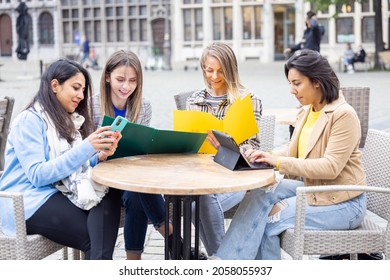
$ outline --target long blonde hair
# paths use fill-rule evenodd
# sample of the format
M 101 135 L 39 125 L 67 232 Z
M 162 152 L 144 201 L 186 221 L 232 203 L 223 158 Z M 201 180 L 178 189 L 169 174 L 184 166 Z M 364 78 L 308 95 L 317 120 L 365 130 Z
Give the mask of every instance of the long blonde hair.
M 123 66 L 132 67 L 135 69 L 137 78 L 137 87 L 127 100 L 126 111 L 126 117 L 129 121 L 136 122 L 142 107 L 142 90 L 143 80 L 142 67 L 140 62 L 136 54 L 131 51 L 120 50 L 113 53 L 108 59 L 102 73 L 100 83 L 100 107 L 102 115 L 108 115 L 115 118 L 114 112 L 113 105 L 111 97 L 111 86 L 107 79 L 114 70 L 118 67 Z
M 231 47 L 224 43 L 220 42 L 214 42 L 205 48 L 202 54 L 200 61 L 200 66 L 202 70 L 205 83 L 208 90 L 211 90 L 211 87 L 206 77 L 206 61 L 209 56 L 216 58 L 219 62 L 221 66 L 222 73 L 224 77 L 226 85 L 227 91 L 227 97 L 230 103 L 233 103 L 243 93 L 248 90 L 242 85 L 239 75 L 237 60 L 235 55 Z

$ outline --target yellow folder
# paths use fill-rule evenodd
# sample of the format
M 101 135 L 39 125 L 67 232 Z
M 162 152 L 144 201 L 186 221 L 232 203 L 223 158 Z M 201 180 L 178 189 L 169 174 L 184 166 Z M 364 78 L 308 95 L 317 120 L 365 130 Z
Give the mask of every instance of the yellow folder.
M 254 113 L 250 93 L 243 98 L 240 98 L 235 101 L 228 110 L 223 120 L 218 119 L 209 113 L 196 111 L 176 110 L 173 113 L 173 120 L 174 130 L 188 132 L 197 132 L 204 133 L 213 129 L 215 129 L 228 134 L 232 136 L 236 142 L 240 144 L 257 133 L 259 132 Z M 216 150 L 206 139 L 199 150 L 199 153 L 208 153 L 212 154 L 216 153 Z

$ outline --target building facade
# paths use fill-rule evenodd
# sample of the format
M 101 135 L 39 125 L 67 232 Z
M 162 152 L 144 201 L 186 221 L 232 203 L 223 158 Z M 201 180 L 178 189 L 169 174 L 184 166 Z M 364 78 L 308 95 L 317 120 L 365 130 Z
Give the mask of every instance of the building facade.
M 30 23 L 29 31 L 30 51 L 28 58 L 49 61 L 59 57 L 71 57 L 78 60 L 82 38 L 87 37 L 101 64 L 114 51 L 122 48 L 134 51 L 145 65 L 152 59 L 160 61 L 162 66 L 169 68 L 171 63 L 181 62 L 199 57 L 204 47 L 214 41 L 223 41 L 231 45 L 235 51 L 239 60 L 255 59 L 261 62 L 267 62 L 284 59 L 283 50 L 299 41 L 303 34 L 305 13 L 310 9 L 316 10 L 303 0 L 27 0 Z M 325 33 L 321 42 L 321 52 L 331 60 L 336 60 L 342 55 L 345 43 L 350 42 L 356 50 L 362 44 L 368 52 L 374 51 L 375 28 L 374 21 L 373 2 L 370 0 L 362 4 L 352 1 L 347 5 L 337 7 L 332 5 L 326 10 L 317 12 L 318 19 L 325 28 Z M 18 36 L 16 30 L 16 21 L 19 14 L 15 10 L 21 1 L 15 0 L 0 0 L 0 59 L 17 59 L 15 51 L 18 43 Z M 390 40 L 390 9 L 389 0 L 382 0 L 383 41 L 388 48 Z M 337 18 L 332 17 L 336 10 L 340 12 Z

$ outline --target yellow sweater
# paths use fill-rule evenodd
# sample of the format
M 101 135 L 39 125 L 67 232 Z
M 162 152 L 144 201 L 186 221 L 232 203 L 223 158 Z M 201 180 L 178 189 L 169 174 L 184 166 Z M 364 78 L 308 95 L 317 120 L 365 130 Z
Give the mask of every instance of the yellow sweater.
M 300 158 L 304 158 L 310 136 L 312 132 L 314 126 L 317 121 L 319 116 L 321 112 L 321 110 L 317 112 L 314 112 L 312 107 L 311 106 L 309 114 L 300 134 L 298 142 L 298 157 Z

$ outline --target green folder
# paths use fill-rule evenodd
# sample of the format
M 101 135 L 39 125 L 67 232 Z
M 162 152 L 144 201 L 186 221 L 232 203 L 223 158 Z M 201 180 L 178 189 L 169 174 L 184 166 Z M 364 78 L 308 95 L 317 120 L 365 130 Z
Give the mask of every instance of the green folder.
M 128 122 L 122 130 L 122 137 L 118 144 L 118 147 L 114 155 L 109 158 L 110 159 L 136 155 L 147 154 L 174 153 L 197 153 L 206 138 L 207 133 L 186 132 L 167 130 L 161 130 L 147 126 Z M 104 116 L 102 126 L 111 125 L 114 120 L 115 119 L 108 116 Z

